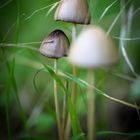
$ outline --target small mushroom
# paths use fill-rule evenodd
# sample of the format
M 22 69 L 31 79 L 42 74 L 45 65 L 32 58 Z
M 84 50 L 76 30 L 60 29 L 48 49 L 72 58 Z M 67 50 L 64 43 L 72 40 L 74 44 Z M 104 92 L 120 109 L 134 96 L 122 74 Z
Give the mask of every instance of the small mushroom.
M 66 56 L 67 56 L 68 52 L 69 45 L 69 41 L 67 37 L 63 31 L 59 30 L 54 30 L 54 31 L 50 33 L 46 39 L 44 39 L 41 45 L 39 50 L 41 54 L 50 58 L 53 58 L 54 60 L 54 71 L 57 75 L 58 65 L 58 58 L 60 58 Z M 58 129 L 59 139 L 62 140 L 63 140 L 63 136 L 62 125 L 60 117 L 59 105 L 58 92 L 58 85 L 56 80 L 54 78 L 54 99 L 56 115 Z
M 67 56 L 68 53 L 69 41 L 67 37 L 63 31 L 59 30 L 54 30 L 54 31 L 50 33 L 46 39 L 44 39 L 41 45 L 39 50 L 41 54 L 50 58 L 55 58 L 57 59 L 62 57 Z
M 90 22 L 90 16 L 88 4 L 87 0 L 61 0 L 59 5 L 55 13 L 55 20 L 60 20 L 68 22 L 76 23 L 85 24 L 89 24 Z
M 79 36 L 76 41 L 72 44 L 69 54 L 69 61 L 75 65 L 80 67 L 89 69 L 88 76 L 88 82 L 90 85 L 89 87 L 88 85 L 87 98 L 87 129 L 88 136 L 87 134 L 88 140 L 94 140 L 96 139 L 95 130 L 96 132 L 96 127 L 95 122 L 96 124 L 95 109 L 95 103 L 96 95 L 93 90 L 94 89 L 95 89 L 94 85 L 94 76 L 93 69 L 105 66 L 111 65 L 117 62 L 119 57 L 118 58 L 118 53 L 111 39 L 105 34 L 104 30 L 99 27 L 95 26 L 93 26 L 84 30 Z M 94 87 L 94 88 L 90 88 L 93 87 Z

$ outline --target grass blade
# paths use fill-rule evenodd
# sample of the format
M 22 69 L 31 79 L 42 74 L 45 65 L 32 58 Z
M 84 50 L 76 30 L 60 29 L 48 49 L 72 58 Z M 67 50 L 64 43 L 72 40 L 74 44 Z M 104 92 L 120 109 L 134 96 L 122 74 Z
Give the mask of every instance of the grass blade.
M 132 137 L 136 136 L 140 136 L 140 132 L 132 133 L 116 132 L 117 131 L 100 131 L 102 132 L 97 132 L 97 135 L 100 136 L 108 136 L 112 135 L 115 136 L 113 135 L 126 136 L 134 136 Z
M 81 133 L 71 138 L 70 140 L 78 140 L 82 137 L 86 135 L 83 133 Z
M 118 0 L 115 0 L 115 1 L 105 8 L 105 9 L 102 14 L 100 18 L 100 22 L 102 19 L 108 11 Z
M 11 73 L 11 79 L 10 79 L 12 82 L 12 86 L 14 90 L 16 98 L 18 104 L 19 110 L 20 115 L 25 128 L 26 128 L 25 123 L 26 125 L 26 116 L 23 108 L 20 101 L 17 87 L 16 80 L 14 74 L 15 64 L 15 60 L 14 58 L 12 62 Z
M 37 71 L 34 75 L 33 80 L 33 85 L 36 92 L 37 93 L 39 94 L 40 93 L 37 87 L 36 80 L 37 75 L 42 71 L 45 69 L 43 68 L 42 68 L 38 70 Z
M 118 14 L 113 21 L 108 30 L 106 34 L 109 35 L 114 26 L 121 15 L 124 11 L 126 7 L 129 3 L 131 0 L 128 0 L 124 6 L 122 8 Z
M 75 107 L 72 102 L 72 100 L 68 95 L 68 103 L 69 113 L 71 120 L 71 122 L 73 133 L 75 140 L 77 137 L 78 134 L 79 136 L 79 132 L 81 134 L 81 130 L 79 121 L 75 110 Z M 83 140 L 85 138 L 83 136 L 85 135 L 81 135 L 80 134 L 80 138 Z
M 84 87 L 85 88 L 89 87 L 93 88 L 96 92 L 97 93 L 111 100 L 124 105 L 135 109 L 140 110 L 140 106 L 138 106 L 134 104 L 132 104 L 128 102 L 121 100 L 111 96 L 99 89 L 83 80 L 79 78 L 75 77 L 74 78 L 71 74 L 59 72 L 60 75 L 65 77 L 66 78 L 70 79 L 68 80 L 73 80 L 74 81 L 80 86 Z
M 9 0 L 7 1 L 3 4 L 0 6 L 0 9 L 3 8 L 12 2 L 14 0 Z
M 53 3 L 51 7 L 48 11 L 46 15 L 47 16 L 51 13 L 60 2 L 61 1 Z
M 61 87 L 64 92 L 66 92 L 66 89 L 63 83 L 59 77 L 54 71 L 51 67 L 45 64 L 43 64 L 46 69 L 53 78 L 53 79 L 57 80 L 56 81 Z
M 56 7 L 59 2 L 57 2 L 46 6 L 36 10 L 33 12 L 32 13 L 31 15 L 25 18 L 25 20 L 28 20 L 37 13 L 41 11 L 42 11 L 50 7 L 51 7 L 49 11 L 51 12 Z M 56 6 L 55 5 L 56 5 Z M 55 7 L 54 6 L 55 6 Z M 52 8 L 53 7 L 53 8 Z

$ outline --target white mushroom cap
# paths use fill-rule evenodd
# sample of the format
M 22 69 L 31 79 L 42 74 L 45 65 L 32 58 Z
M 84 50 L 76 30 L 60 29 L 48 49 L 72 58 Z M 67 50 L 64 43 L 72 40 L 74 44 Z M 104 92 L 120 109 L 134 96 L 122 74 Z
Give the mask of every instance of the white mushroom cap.
M 41 54 L 43 54 L 45 56 L 52 58 L 58 58 L 62 57 L 67 56 L 69 47 L 69 41 L 67 37 L 63 31 L 59 30 L 55 30 L 49 34 L 47 38 L 44 39 L 41 45 L 39 50 Z
M 69 61 L 75 65 L 86 68 L 94 68 L 101 67 L 113 64 L 117 62 L 118 60 L 118 53 L 112 41 L 100 27 L 95 26 L 91 26 L 83 31 L 72 45 L 69 52 Z
M 55 20 L 60 20 L 70 22 L 84 24 L 89 24 L 90 20 L 90 14 L 88 5 L 87 0 L 61 0 L 59 5 L 56 11 L 55 16 Z

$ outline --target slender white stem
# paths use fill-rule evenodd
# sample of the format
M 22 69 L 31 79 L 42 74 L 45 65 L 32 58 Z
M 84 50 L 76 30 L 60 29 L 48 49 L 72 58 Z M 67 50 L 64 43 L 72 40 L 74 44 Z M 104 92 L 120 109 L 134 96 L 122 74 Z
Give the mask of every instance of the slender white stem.
M 95 117 L 96 119 L 95 114 L 95 93 L 93 88 L 89 87 L 88 86 L 87 97 L 87 130 L 88 136 L 87 134 L 88 140 L 95 140 L 96 138 L 95 139 L 96 135 L 96 126 L 95 121 L 96 123 Z M 89 84 L 94 85 L 94 72 L 90 70 L 89 69 L 88 76 L 88 83 L 91 83 Z
M 75 102 L 76 102 L 76 91 L 77 87 L 75 82 L 73 82 L 72 91 L 72 101 Z M 74 42 L 76 38 L 76 24 L 73 24 L 72 33 L 72 42 Z M 73 74 L 76 78 L 77 76 L 77 69 L 74 65 L 73 67 Z
M 66 92 L 64 96 L 63 107 L 63 122 L 61 123 L 63 123 L 62 127 L 63 125 L 63 129 L 64 131 L 66 127 L 67 115 L 67 98 L 68 94 L 67 96 L 68 93 Z M 67 92 L 68 90 L 68 80 L 65 81 L 65 87 Z
M 68 116 L 68 120 L 67 121 L 65 135 L 65 139 L 68 140 L 70 136 L 71 127 L 70 116 Z M 76 91 L 77 87 L 75 82 L 73 82 L 72 85 L 72 96 L 71 94 L 73 103 L 77 102 L 76 101 Z M 72 31 L 72 42 L 74 42 L 76 38 L 76 24 L 73 24 Z M 76 78 L 77 76 L 77 69 L 74 65 L 73 67 L 73 74 Z
M 76 38 L 76 24 L 73 24 L 72 31 L 72 42 L 74 42 Z
M 57 82 L 54 78 L 54 98 L 55 106 L 56 116 L 58 129 L 59 139 L 62 140 L 63 140 L 63 134 L 61 124 L 60 113 L 60 111 L 59 108 L 60 110 L 59 106 L 58 91 L 58 87 Z M 57 73 L 58 67 L 58 61 L 56 58 L 54 61 L 54 69 L 55 73 Z

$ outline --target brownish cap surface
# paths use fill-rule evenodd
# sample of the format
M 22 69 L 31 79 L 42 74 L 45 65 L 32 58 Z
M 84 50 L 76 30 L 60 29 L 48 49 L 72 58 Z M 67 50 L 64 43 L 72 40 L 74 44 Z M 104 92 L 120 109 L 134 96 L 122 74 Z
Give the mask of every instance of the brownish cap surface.
M 62 57 L 67 56 L 69 45 L 69 41 L 67 37 L 63 31 L 59 30 L 55 30 L 49 34 L 47 38 L 44 39 L 41 45 L 39 50 L 41 54 L 50 58 L 58 58 Z

